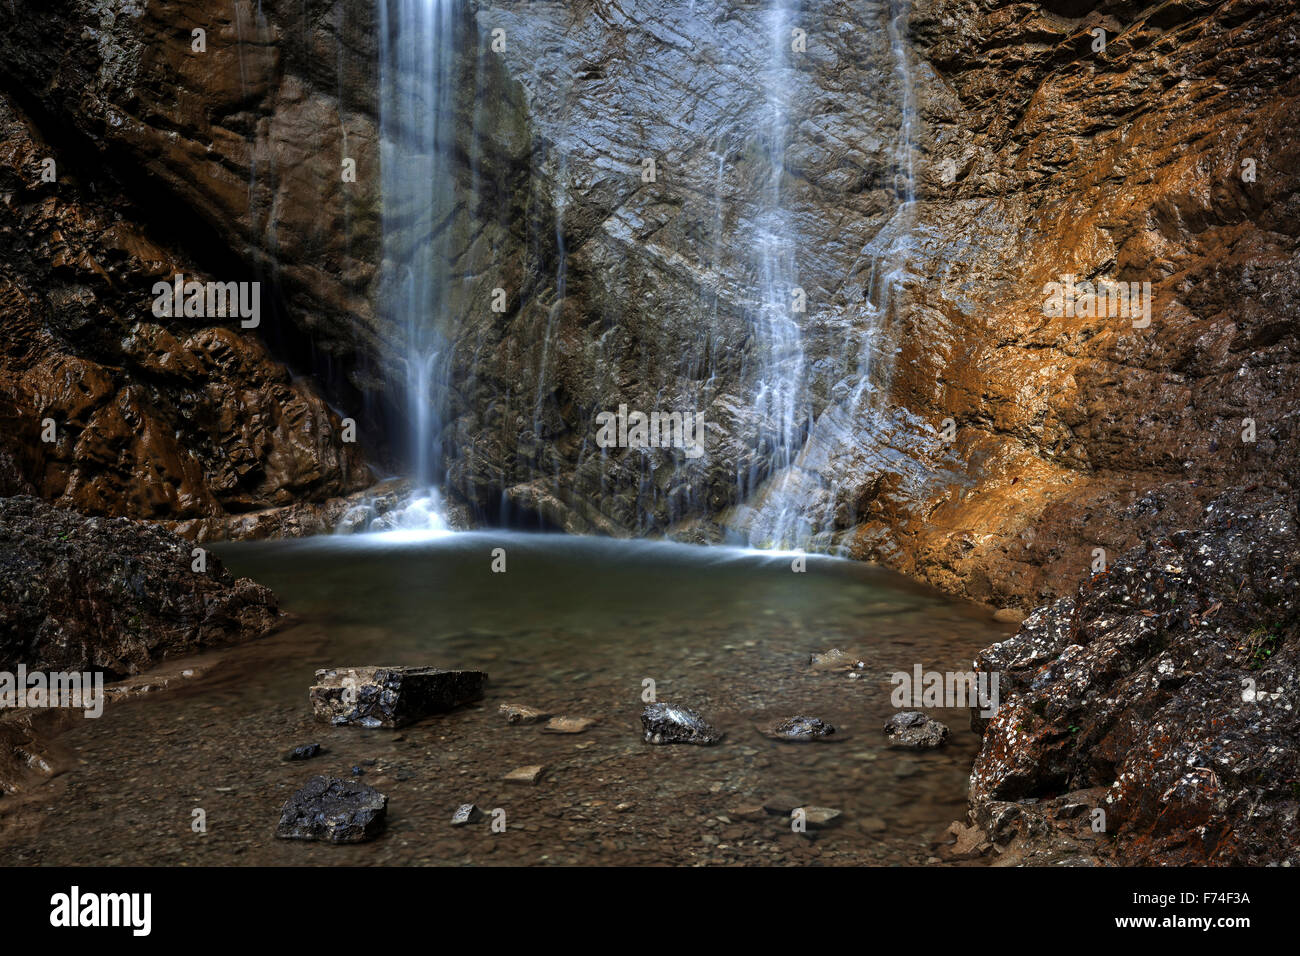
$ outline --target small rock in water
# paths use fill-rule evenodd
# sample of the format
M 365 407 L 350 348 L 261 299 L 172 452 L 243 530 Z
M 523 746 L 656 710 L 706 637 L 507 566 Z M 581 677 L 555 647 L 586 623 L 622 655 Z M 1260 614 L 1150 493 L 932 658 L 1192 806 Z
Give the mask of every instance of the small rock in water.
M 833 825 L 842 815 L 842 811 L 831 808 L 809 806 L 797 808 L 791 812 L 792 816 L 801 812 L 804 823 L 810 828 L 821 829 Z
M 827 739 L 836 733 L 836 727 L 816 717 L 795 716 L 759 726 L 759 730 L 768 737 L 784 741 L 807 742 Z
M 938 748 L 946 743 L 949 733 L 947 726 L 919 712 L 913 711 L 905 711 L 894 715 L 884 726 L 883 731 L 889 739 L 888 746 L 892 748 L 921 750 Z
M 851 671 L 865 669 L 865 663 L 837 648 L 833 648 L 822 654 L 814 653 L 810 655 L 809 664 L 814 670 L 823 671 Z
M 354 776 L 360 776 L 365 775 L 366 771 L 363 767 L 358 765 L 354 765 L 351 769 L 351 774 Z
M 798 798 L 788 794 L 777 793 L 771 796 L 763 802 L 762 807 L 767 813 L 782 816 L 789 816 L 794 809 L 802 806 L 802 801 Z
M 704 745 L 717 744 L 724 735 L 716 730 L 699 714 L 688 708 L 656 702 L 646 705 L 641 716 L 645 741 L 652 744 L 663 744 L 682 743 Z
M 372 839 L 383 830 L 386 814 L 387 796 L 366 785 L 332 777 L 315 776 L 285 802 L 275 836 L 284 839 L 319 840 L 337 843 L 356 843 Z
M 968 860 L 980 857 L 993 848 L 993 844 L 987 839 L 982 829 L 976 826 L 969 826 L 957 821 L 953 821 L 944 835 L 954 837 L 953 842 L 941 845 L 938 852 L 941 859 L 952 860 Z
M 573 734 L 581 733 L 598 722 L 594 719 L 583 717 L 572 717 L 562 716 L 553 718 L 541 729 L 548 733 Z
M 295 747 L 285 755 L 284 760 L 289 761 L 310 759 L 320 755 L 324 751 L 319 742 Z
M 401 666 L 324 669 L 316 671 L 316 684 L 311 687 L 310 695 L 316 717 L 336 725 L 354 724 L 367 727 L 401 727 L 432 713 L 450 710 L 457 706 L 482 697 L 487 674 L 480 671 L 443 670 L 438 668 Z
M 504 703 L 499 706 L 498 710 L 506 719 L 509 724 L 526 724 L 537 723 L 550 717 L 550 713 L 524 705 L 512 703 Z
M 504 778 L 506 782 L 519 783 L 536 784 L 540 779 L 545 769 L 543 765 L 528 765 L 514 770 L 507 774 Z
M 478 822 L 483 819 L 483 813 L 473 804 L 464 804 L 457 808 L 451 819 L 451 826 L 461 826 Z

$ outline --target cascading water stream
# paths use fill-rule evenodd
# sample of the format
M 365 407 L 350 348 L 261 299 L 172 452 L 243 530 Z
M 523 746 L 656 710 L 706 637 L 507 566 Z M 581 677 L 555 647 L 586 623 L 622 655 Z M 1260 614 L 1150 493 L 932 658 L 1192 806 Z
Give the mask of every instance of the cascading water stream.
M 378 4 L 383 250 L 379 311 L 388 327 L 401 330 L 402 391 L 405 399 L 405 457 L 417 491 L 402 509 L 385 516 L 385 527 L 445 530 L 440 488 L 444 475 L 441 446 L 451 344 L 449 237 L 456 199 L 450 162 L 454 146 L 457 61 L 454 0 L 383 0 Z
M 779 0 L 768 9 L 767 24 L 770 60 L 764 74 L 764 113 L 762 133 L 767 170 L 758 219 L 756 268 L 759 300 L 754 324 L 760 355 L 754 407 L 759 426 L 759 446 L 772 478 L 763 492 L 766 503 L 748 533 L 751 546 L 782 547 L 798 536 L 799 516 L 784 488 L 802 440 L 804 389 L 804 363 L 801 332 L 794 318 L 792 297 L 797 285 L 794 225 L 783 204 L 785 156 L 789 138 L 789 71 L 793 22 L 792 3 Z M 760 476 L 752 473 L 740 477 L 742 498 L 751 497 Z
M 852 387 L 820 414 L 805 436 L 798 430 L 812 413 L 804 404 L 799 328 L 791 318 L 789 302 L 776 302 L 773 293 L 796 285 L 793 255 L 778 244 L 762 243 L 765 303 L 783 306 L 782 312 L 770 307 L 764 311 L 774 319 L 763 323 L 764 372 L 755 407 L 769 411 L 773 399 L 771 370 L 781 367 L 784 371 L 776 379 L 789 416 L 783 419 L 782 444 L 775 444 L 768 459 L 770 478 L 750 497 L 746 531 L 750 546 L 785 549 L 814 547 L 833 550 L 833 530 L 845 520 L 841 478 L 848 478 L 875 428 L 870 422 L 880 416 L 879 398 L 888 379 L 894 346 L 888 325 L 898 303 L 909 259 L 915 202 L 915 180 L 913 171 L 915 104 L 906 32 L 909 0 L 892 0 L 882 13 L 896 85 L 899 123 L 888 185 L 898 201 L 895 215 L 863 254 L 869 265 L 867 316 L 855 341 L 846 342 Z M 773 182 L 780 183 L 787 125 L 784 110 L 789 91 L 769 84 L 766 88 L 771 130 L 781 132 L 770 154 Z M 792 241 L 789 211 L 782 208 L 780 189 L 769 189 L 765 217 Z M 789 19 L 783 6 L 773 7 L 771 20 L 781 56 L 788 49 Z M 778 81 L 785 75 L 779 68 L 765 74 Z

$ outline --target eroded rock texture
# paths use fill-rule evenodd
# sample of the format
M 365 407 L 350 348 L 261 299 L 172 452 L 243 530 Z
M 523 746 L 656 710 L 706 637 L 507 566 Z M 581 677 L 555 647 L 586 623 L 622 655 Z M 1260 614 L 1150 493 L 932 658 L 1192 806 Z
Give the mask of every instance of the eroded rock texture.
M 206 554 L 204 571 L 195 571 L 191 544 L 173 534 L 124 519 L 87 517 L 26 496 L 0 498 L 0 669 L 12 673 L 20 663 L 30 670 L 103 671 L 108 680 L 138 673 L 170 655 L 191 653 L 264 635 L 278 625 L 279 611 L 274 594 L 247 578 L 236 579 L 213 554 Z
M 1231 492 L 1210 503 L 1198 530 L 1173 532 L 1136 548 L 1068 596 L 1033 613 L 1013 638 L 984 650 L 975 662 L 981 671 L 1001 673 L 1002 704 L 989 723 L 971 777 L 972 816 L 990 838 L 1028 852 L 1061 845 L 1126 864 L 1200 864 L 1251 865 L 1299 862 L 1300 713 L 1294 704 L 1300 691 L 1300 550 L 1295 497 Z M 1104 811 L 1104 837 L 1093 831 L 1095 810 Z
M 0 494 L 30 493 L 86 513 L 146 519 L 204 519 L 217 526 L 245 514 L 343 495 L 369 484 L 372 478 L 355 445 L 341 442 L 341 419 L 308 381 L 297 379 L 271 356 L 255 330 L 242 328 L 238 318 L 156 318 L 152 285 L 179 274 L 200 282 L 212 277 L 140 224 L 146 216 L 138 206 L 112 194 L 114 183 L 92 173 L 86 177 L 38 135 L 7 99 L 0 98 L 0 235 L 6 243 L 7 268 L 0 282 L 0 421 Z M 43 181 L 45 157 L 56 157 L 54 182 Z
M 794 506 L 809 544 L 875 559 L 991 605 L 1030 607 L 1068 587 L 1101 547 L 1112 555 L 1150 537 L 1159 522 L 1132 509 L 1149 489 L 1161 488 L 1165 522 L 1192 521 L 1213 492 L 1254 482 L 1288 490 L 1296 457 L 1297 139 L 1296 16 L 1292 5 L 1253 0 L 1169 3 L 811 2 L 774 20 L 776 4 L 504 1 L 463 5 L 454 187 L 461 199 L 446 229 L 456 331 L 449 389 L 437 389 L 450 488 L 484 519 L 523 517 L 574 531 L 764 541 L 773 516 Z M 135 200 L 172 203 L 178 222 L 274 286 L 278 346 L 307 360 L 360 423 L 367 454 L 383 457 L 383 418 L 404 375 L 399 330 L 381 302 L 375 4 L 361 0 L 243 0 L 217 9 L 193 0 L 14 2 L 0 18 L 0 74 L 30 114 L 111 166 Z M 234 467 L 210 493 L 226 509 L 343 492 L 355 470 L 292 444 L 296 477 L 263 481 L 252 462 L 268 460 L 267 445 L 240 439 Z M 700 410 L 707 422 L 706 454 L 597 448 L 595 415 L 623 404 L 637 410 Z M 1063 277 L 1152 283 L 1151 325 L 1119 317 L 1046 317 L 1043 285 Z M 112 513 L 203 514 L 203 495 L 140 501 L 97 466 L 84 479 Z M 808 298 L 792 339 L 776 341 L 761 317 L 764 295 L 797 285 Z M 794 369 L 798 390 L 787 420 L 757 397 L 780 370 Z M 233 389 L 269 396 L 261 374 L 230 364 L 211 370 Z M 120 369 L 113 393 L 154 382 L 128 361 L 93 360 Z M 327 525 L 339 507 L 319 517 L 254 523 L 263 530 Z M 423 241 L 417 217 L 397 215 L 398 240 Z M 126 459 L 118 467 L 148 485 L 153 464 Z M 806 31 L 806 50 L 783 47 L 793 27 Z M 192 28 L 206 28 L 207 53 L 191 51 Z M 343 157 L 357 159 L 357 183 L 340 178 Z M 507 292 L 507 312 L 489 310 L 494 288 Z
M 1190 522 L 1215 489 L 1258 481 L 1289 488 L 1300 386 L 1294 357 L 1297 268 L 1296 23 L 1293 8 L 1260 2 L 1164 4 L 1006 4 L 933 2 L 915 5 L 901 24 L 912 47 L 901 70 L 885 4 L 817 2 L 797 11 L 809 48 L 773 77 L 764 5 L 619 8 L 597 3 L 483 5 L 478 23 L 507 30 L 506 67 L 525 87 L 547 178 L 555 180 L 567 264 L 562 304 L 540 296 L 511 320 L 514 341 L 551 343 L 517 358 L 493 351 L 478 372 L 541 385 L 545 442 L 529 442 L 529 409 L 480 404 L 461 440 L 464 469 L 574 531 L 668 530 L 690 537 L 717 535 L 717 524 L 749 528 L 769 489 L 737 510 L 738 491 L 767 472 L 752 401 L 763 360 L 753 317 L 763 263 L 753 252 L 767 222 L 762 204 L 774 86 L 786 111 L 780 205 L 809 311 L 799 319 L 806 392 L 798 414 L 811 436 L 785 482 L 825 538 L 993 605 L 1031 605 L 1067 586 L 1101 547 L 1116 555 L 1155 527 L 1115 517 L 1152 487 L 1167 487 L 1166 506 Z M 695 465 L 657 453 L 595 451 L 589 414 L 622 401 L 643 409 L 700 407 L 710 425 L 709 454 Z M 1152 283 L 1152 324 L 1138 329 L 1126 318 L 1045 317 L 1044 284 L 1063 277 Z M 659 161 L 656 183 L 641 180 L 644 156 Z M 1108 32 L 1105 52 L 1093 52 L 1094 28 Z M 1255 442 L 1242 441 L 1245 418 L 1254 419 Z M 941 435 L 947 418 L 956 426 L 951 445 Z

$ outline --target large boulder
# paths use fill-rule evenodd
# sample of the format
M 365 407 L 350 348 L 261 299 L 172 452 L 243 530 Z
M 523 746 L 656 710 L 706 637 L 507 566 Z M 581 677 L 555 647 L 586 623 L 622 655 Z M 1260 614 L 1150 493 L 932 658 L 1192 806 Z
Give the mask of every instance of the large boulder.
M 1096 851 L 1126 864 L 1300 864 L 1300 709 L 1300 539 L 1294 498 L 1231 492 L 1208 506 L 1202 527 L 1142 544 L 1080 586 L 1076 595 L 1033 613 L 1015 637 L 984 650 L 975 661 L 980 671 L 1001 673 L 1002 704 L 987 725 L 970 781 L 971 817 L 998 840 L 1043 841 L 1104 831 Z
M 280 615 L 274 594 L 248 578 L 235 578 L 212 552 L 196 556 L 192 544 L 165 530 L 125 519 L 91 517 L 55 507 L 27 495 L 0 499 L 0 670 L 13 671 L 20 662 L 30 670 L 103 670 L 109 679 L 137 673 L 169 655 L 182 654 L 262 636 L 277 626 Z M 201 558 L 202 570 L 193 569 Z
M 321 669 L 316 672 L 317 683 L 310 688 L 310 696 L 316 718 L 337 725 L 358 725 L 368 727 L 400 727 L 434 713 L 444 712 L 482 697 L 488 674 L 480 671 L 448 670 L 431 667 L 395 666 Z

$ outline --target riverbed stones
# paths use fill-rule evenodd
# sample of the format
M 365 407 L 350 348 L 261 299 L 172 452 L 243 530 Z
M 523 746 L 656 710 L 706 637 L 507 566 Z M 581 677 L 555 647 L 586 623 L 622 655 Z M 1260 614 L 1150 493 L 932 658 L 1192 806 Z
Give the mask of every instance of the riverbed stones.
M 763 801 L 762 808 L 766 813 L 781 816 L 789 816 L 793 810 L 803 805 L 803 799 L 787 793 L 776 793 L 770 795 Z
M 545 765 L 527 765 L 515 769 L 505 775 L 504 780 L 509 783 L 513 783 L 534 785 L 539 782 L 545 771 Z
M 444 712 L 482 697 L 488 674 L 480 671 L 447 670 L 431 667 L 396 666 L 323 669 L 316 671 L 317 683 L 311 687 L 310 696 L 316 718 L 337 725 L 357 725 L 365 727 L 401 727 L 434 713 Z
M 918 711 L 904 711 L 892 716 L 884 726 L 883 732 L 889 738 L 887 746 L 893 749 L 903 749 L 918 750 L 937 749 L 945 744 L 950 732 L 946 725 Z
M 313 743 L 294 747 L 284 756 L 284 760 L 289 761 L 295 761 L 311 759 L 320 755 L 324 751 L 319 743 Z
M 358 843 L 373 839 L 383 830 L 386 818 L 387 796 L 367 785 L 342 779 L 320 775 L 313 778 L 285 802 L 276 832 L 277 838 L 338 843 Z
M 478 822 L 483 819 L 484 815 L 475 805 L 471 803 L 460 805 L 453 814 L 450 822 L 452 826 L 463 826 Z
M 539 709 L 516 703 L 504 703 L 499 705 L 498 712 L 504 716 L 509 724 L 527 724 L 538 723 L 551 717 L 550 713 Z
M 791 742 L 808 742 L 834 740 L 837 732 L 833 725 L 816 717 L 794 716 L 757 725 L 760 732 L 773 739 Z
M 682 706 L 657 702 L 646 705 L 641 716 L 645 742 L 653 744 L 691 744 L 708 746 L 718 743 L 724 736 L 696 711 Z
M 546 733 L 565 734 L 576 734 L 583 733 L 598 722 L 594 718 L 580 717 L 559 716 L 551 718 L 541 730 Z

